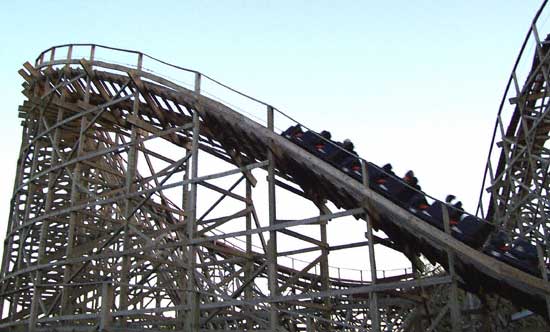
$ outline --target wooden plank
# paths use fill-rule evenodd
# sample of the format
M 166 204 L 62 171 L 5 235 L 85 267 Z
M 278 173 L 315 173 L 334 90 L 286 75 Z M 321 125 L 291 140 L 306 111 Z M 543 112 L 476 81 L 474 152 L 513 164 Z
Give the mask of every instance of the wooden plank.
M 280 294 L 284 292 L 289 286 L 295 284 L 296 281 L 302 277 L 310 270 L 316 265 L 319 263 L 323 256 L 319 256 L 311 262 L 305 267 L 297 273 L 293 275 L 282 285 L 278 288 L 277 293 Z
M 230 149 L 228 152 L 230 156 L 237 166 L 241 167 L 244 163 L 241 158 L 241 154 L 236 151 L 237 150 Z M 251 184 L 254 188 L 256 186 L 257 182 L 256 178 L 252 175 L 251 171 L 247 170 L 248 171 L 243 172 L 243 174 Z
M 38 70 L 35 69 L 29 62 L 25 62 L 23 65 L 23 66 L 30 74 L 32 76 L 35 78 L 40 78 L 41 76 Z
M 149 93 L 139 75 L 137 71 L 131 70 L 128 74 L 131 79 L 143 98 L 144 98 L 148 105 L 154 112 L 161 124 L 165 125 L 166 123 L 165 111 L 160 109 L 157 103 Z
M 135 114 L 131 114 L 131 115 L 127 117 L 127 121 L 132 124 L 133 124 L 147 132 L 152 133 L 160 137 L 162 137 L 163 136 L 158 134 L 164 131 L 162 128 L 158 128 L 151 124 L 141 119 L 136 115 Z M 187 149 L 191 149 L 191 144 L 190 140 L 186 140 L 186 144 L 185 142 L 183 146 Z M 182 131 L 188 129 L 192 128 L 192 123 L 189 123 L 188 126 L 185 126 L 181 128 Z M 173 139 L 174 137 L 174 133 L 170 133 L 167 135 L 171 135 Z
M 305 241 L 316 245 L 322 248 L 324 248 L 328 246 L 324 243 L 318 240 L 313 238 L 288 229 L 283 229 L 278 232 L 280 232 L 289 236 Z
M 95 72 L 92 68 L 91 64 L 86 60 L 81 58 L 80 63 L 81 65 L 92 82 L 101 95 L 105 100 L 105 101 L 109 101 L 112 97 L 109 92 L 108 92 L 97 78 L 95 74 Z
M 209 225 L 197 232 L 197 236 L 201 236 L 208 232 L 209 231 L 222 225 L 230 221 L 235 219 L 244 217 L 250 213 L 252 209 L 250 207 L 242 210 L 231 215 L 223 217 L 208 220 L 204 220 L 196 225 L 205 225 L 211 223 L 211 225 Z
M 33 78 L 32 77 L 32 76 L 27 73 L 27 72 L 22 69 L 21 69 L 17 72 L 24 78 L 26 82 L 31 83 Z

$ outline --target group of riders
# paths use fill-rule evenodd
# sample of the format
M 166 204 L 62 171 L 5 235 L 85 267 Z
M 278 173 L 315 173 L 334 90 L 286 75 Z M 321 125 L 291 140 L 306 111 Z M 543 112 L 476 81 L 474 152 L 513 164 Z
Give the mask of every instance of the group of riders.
M 411 169 L 401 178 L 394 173 L 391 164 L 387 164 L 382 167 L 362 160 L 355 151 L 354 144 L 348 139 L 341 142 L 333 141 L 331 133 L 325 130 L 319 133 L 304 129 L 298 124 L 288 128 L 281 135 L 355 179 L 361 182 L 367 182 L 370 188 L 437 228 L 441 230 L 445 230 L 445 222 L 449 223 L 452 236 L 458 240 L 476 249 L 482 249 L 485 253 L 524 271 L 531 274 L 540 276 L 540 271 L 536 247 L 528 241 L 520 238 L 510 242 L 505 232 L 496 231 L 493 225 L 465 212 L 460 201 L 456 201 L 456 196 L 448 195 L 443 203 L 436 200 L 429 204 L 422 190 L 414 173 Z M 363 177 L 363 168 L 368 176 Z M 446 209 L 448 220 L 444 215 Z

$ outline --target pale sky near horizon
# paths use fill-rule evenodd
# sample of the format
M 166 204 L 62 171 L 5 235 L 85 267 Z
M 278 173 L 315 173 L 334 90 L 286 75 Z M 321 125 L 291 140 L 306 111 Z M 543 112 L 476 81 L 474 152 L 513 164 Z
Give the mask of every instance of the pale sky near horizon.
M 21 133 L 16 109 L 23 100 L 21 78 L 17 73 L 25 61 L 32 62 L 42 50 L 57 44 L 88 42 L 138 50 L 172 63 L 201 71 L 252 96 L 267 101 L 310 127 L 320 130 L 329 129 L 337 140 L 352 139 L 362 157 L 379 164 L 391 162 L 399 174 L 414 168 L 424 190 L 438 198 L 452 192 L 465 203 L 466 210 L 474 213 L 496 113 L 507 80 L 521 44 L 540 1 L 400 1 L 157 1 L 154 6 L 148 1 L 100 1 L 90 2 L 58 1 L 3 1 L 0 13 L 0 81 L 3 120 L 0 124 L 2 157 L 0 184 L 0 238 L 4 237 Z M 543 36 L 550 32 L 548 17 L 542 17 L 546 30 L 539 32 Z

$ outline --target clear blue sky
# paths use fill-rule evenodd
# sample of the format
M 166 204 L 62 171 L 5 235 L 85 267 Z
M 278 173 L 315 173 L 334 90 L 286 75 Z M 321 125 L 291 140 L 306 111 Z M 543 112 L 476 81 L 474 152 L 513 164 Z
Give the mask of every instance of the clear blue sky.
M 501 1 L 411 1 L 210 1 L 4 1 L 0 14 L 0 86 L 2 98 L 1 145 L 3 156 L 0 181 L 0 235 L 4 235 L 21 133 L 16 107 L 24 100 L 20 92 L 22 80 L 17 73 L 23 62 L 32 61 L 43 50 L 56 44 L 90 42 L 140 50 L 175 64 L 199 70 L 251 95 L 267 101 L 314 128 L 331 130 L 336 139 L 351 138 L 364 157 L 378 163 L 391 161 L 400 173 L 412 167 L 416 172 L 424 189 L 440 198 L 451 191 L 463 200 L 468 210 L 474 211 L 493 124 L 502 92 L 522 41 L 540 1 Z M 547 23 L 541 34 L 550 33 L 550 27 Z

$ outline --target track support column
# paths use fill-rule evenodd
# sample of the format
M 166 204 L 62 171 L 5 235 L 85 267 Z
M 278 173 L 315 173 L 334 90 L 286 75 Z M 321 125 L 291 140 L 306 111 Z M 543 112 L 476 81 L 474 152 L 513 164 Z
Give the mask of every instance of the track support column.
M 124 223 L 123 250 L 125 254 L 122 257 L 122 268 L 120 280 L 121 281 L 120 290 L 120 306 L 121 310 L 127 310 L 129 303 L 129 292 L 130 270 L 130 258 L 125 252 L 131 248 L 129 230 L 130 232 L 129 224 L 133 208 L 133 204 L 131 198 L 127 198 L 124 203 Z M 129 195 L 136 190 L 134 183 L 136 178 L 137 166 L 137 148 L 139 136 L 137 126 L 132 124 L 131 128 L 130 145 L 128 153 L 128 158 L 125 182 L 125 187 L 126 195 Z M 132 111 L 133 116 L 138 117 L 140 103 L 139 98 L 140 92 L 136 85 L 135 90 Z M 138 55 L 137 71 L 141 70 L 143 59 L 143 53 Z M 122 317 L 122 325 L 126 325 L 126 318 Z
M 182 207 L 184 211 L 183 217 L 180 216 L 180 220 L 184 225 L 189 219 L 188 213 L 189 205 L 190 185 L 186 182 L 182 187 Z M 190 149 L 186 149 L 186 156 L 187 160 L 184 165 L 185 169 L 183 176 L 183 181 L 188 181 L 190 176 L 191 170 L 191 158 L 192 152 Z M 187 318 L 187 310 L 179 310 L 177 313 L 178 320 L 177 329 L 181 329 L 181 331 L 184 331 L 186 318 Z M 181 296 L 184 303 L 187 303 L 187 288 L 189 284 L 186 279 L 183 284 L 187 286 Z M 190 239 L 184 237 L 184 242 L 182 250 L 183 252 L 187 252 L 189 243 L 184 243 Z M 187 278 L 187 274 L 185 277 Z
M 448 259 L 449 271 L 452 280 L 451 287 L 449 294 L 452 331 L 457 332 L 461 331 L 461 327 L 460 310 L 458 296 L 458 289 L 455 270 L 454 258 L 454 254 L 449 250 L 447 251 Z M 450 219 L 447 205 L 443 204 L 442 207 L 442 212 L 445 232 L 451 237 Z
M 247 259 L 245 273 L 245 280 L 249 280 L 253 273 L 252 242 L 252 234 L 246 234 L 246 249 Z M 252 186 L 250 181 L 246 180 L 246 208 L 252 208 Z M 246 286 L 244 291 L 245 295 L 245 300 L 248 301 L 252 300 L 253 296 L 252 282 Z M 252 229 L 252 212 L 248 212 L 246 216 L 246 230 L 249 231 Z M 246 304 L 246 310 L 248 317 L 252 317 L 253 311 L 254 310 L 253 306 Z M 253 321 L 249 318 L 247 318 L 247 324 L 246 322 L 247 329 L 251 330 L 254 325 Z
M 268 270 L 268 285 L 271 297 L 274 297 L 278 295 L 277 273 L 277 244 L 276 231 L 271 230 L 267 248 Z M 276 216 L 275 180 L 275 169 L 273 152 L 269 146 L 267 153 L 268 159 L 268 190 L 269 212 L 269 227 L 275 226 Z M 270 314 L 270 331 L 277 331 L 279 326 L 277 306 L 275 303 L 271 303 Z M 267 122 L 269 130 L 274 131 L 274 111 L 273 107 L 269 106 L 267 108 Z
M 102 284 L 101 293 L 101 308 L 99 326 L 99 332 L 107 331 L 111 327 L 113 319 L 112 312 L 111 311 L 114 299 L 114 291 L 113 286 L 111 281 L 107 281 Z
M 67 264 L 64 273 L 63 281 L 64 285 L 62 289 L 61 300 L 61 314 L 72 314 L 72 288 L 68 285 L 74 277 L 73 264 Z M 67 241 L 66 255 L 67 259 L 73 258 L 76 239 L 76 234 L 77 224 L 79 224 L 81 216 L 77 210 L 70 213 Z M 79 187 L 82 177 L 82 164 L 77 162 L 73 169 L 70 201 L 72 206 L 76 206 L 82 198 Z M 86 136 L 84 130 L 87 126 L 87 121 L 86 117 L 81 117 L 79 142 L 77 149 L 76 158 L 78 158 L 84 154 L 84 148 L 86 140 Z
M 187 258 L 188 262 L 187 279 L 187 318 L 185 324 L 185 331 L 197 332 L 199 330 L 200 314 L 200 307 L 197 281 L 195 277 L 197 254 L 196 245 L 192 244 L 197 228 L 197 182 L 192 182 L 190 186 L 190 192 L 188 198 L 187 215 L 188 217 L 186 222 L 188 245 Z M 193 112 L 193 125 L 191 155 L 191 180 L 196 179 L 198 175 L 198 162 L 199 140 L 200 127 L 199 114 L 197 108 Z M 195 73 L 195 93 L 200 94 L 200 87 L 201 77 L 199 73 Z
M 329 247 L 328 243 L 327 228 L 328 221 L 323 219 L 320 223 L 320 238 L 322 246 L 321 252 L 322 257 L 320 261 L 321 287 L 323 291 L 328 291 L 330 287 L 330 282 L 329 267 L 328 256 L 329 252 L 328 247 Z M 331 315 L 331 301 L 330 297 L 324 297 L 324 318 L 328 321 L 324 324 L 327 331 L 332 331 L 332 324 L 330 323 Z M 321 209 L 321 215 L 323 212 Z
M 369 249 L 369 259 L 371 274 L 372 285 L 377 284 L 376 263 L 374 249 L 375 246 L 374 241 L 372 226 L 372 222 L 369 217 L 368 213 L 365 213 L 365 218 L 367 226 L 367 237 Z M 377 293 L 373 291 L 369 293 L 369 309 L 372 328 L 372 331 L 376 332 L 380 332 L 380 323 L 378 302 L 378 298 Z M 362 181 L 364 186 L 369 187 L 369 182 L 368 171 L 367 166 L 365 161 L 361 160 L 362 177 Z

